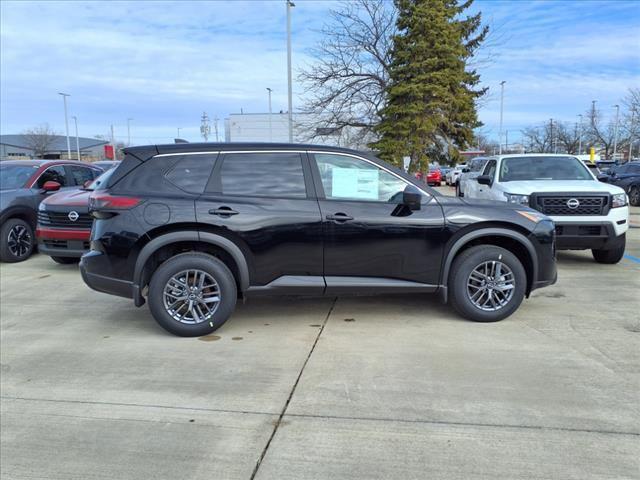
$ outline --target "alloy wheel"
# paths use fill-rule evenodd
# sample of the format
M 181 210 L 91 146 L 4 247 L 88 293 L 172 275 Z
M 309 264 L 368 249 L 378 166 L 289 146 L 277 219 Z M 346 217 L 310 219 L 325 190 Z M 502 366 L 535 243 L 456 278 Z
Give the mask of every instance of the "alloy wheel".
M 496 311 L 501 309 L 507 305 L 513 296 L 515 285 L 515 277 L 511 269 L 505 264 L 500 261 L 485 261 L 474 268 L 468 277 L 467 286 L 467 295 L 471 302 L 478 308 L 484 311 Z
M 165 285 L 163 293 L 164 306 L 168 314 L 179 322 L 187 324 L 198 324 L 210 320 L 220 304 L 221 296 L 219 285 L 211 275 L 201 270 L 184 270 L 172 276 Z
M 27 228 L 22 225 L 15 225 L 9 232 L 7 240 L 7 245 L 9 250 L 14 257 L 20 258 L 28 254 L 32 246 L 32 238 L 30 233 Z

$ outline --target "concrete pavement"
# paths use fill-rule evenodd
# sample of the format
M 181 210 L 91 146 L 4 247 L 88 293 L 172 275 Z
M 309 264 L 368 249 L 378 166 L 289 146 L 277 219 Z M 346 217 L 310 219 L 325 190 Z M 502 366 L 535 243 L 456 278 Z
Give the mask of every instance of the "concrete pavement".
M 136 309 L 130 301 L 93 292 L 84 286 L 75 266 L 61 266 L 40 255 L 20 264 L 0 266 L 1 425 L 0 476 L 4 479 L 35 478 L 59 479 L 114 478 L 218 479 L 437 478 L 640 478 L 640 262 L 640 228 L 628 233 L 628 257 L 614 267 L 595 264 L 587 251 L 559 253 L 559 284 L 536 292 L 513 317 L 495 324 L 476 324 L 462 320 L 432 297 L 406 295 L 333 299 L 262 299 L 240 304 L 233 318 L 213 336 L 187 340 L 171 336 L 156 326 L 146 308 Z

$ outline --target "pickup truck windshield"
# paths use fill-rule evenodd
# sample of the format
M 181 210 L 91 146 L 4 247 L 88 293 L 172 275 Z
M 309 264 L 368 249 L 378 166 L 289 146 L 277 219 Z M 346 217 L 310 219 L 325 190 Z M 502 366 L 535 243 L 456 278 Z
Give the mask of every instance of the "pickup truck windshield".
M 501 182 L 539 180 L 556 180 L 560 181 L 581 180 L 594 180 L 586 167 L 579 159 L 572 157 L 546 157 L 524 156 L 522 157 L 514 157 L 503 159 L 500 168 L 499 176 Z

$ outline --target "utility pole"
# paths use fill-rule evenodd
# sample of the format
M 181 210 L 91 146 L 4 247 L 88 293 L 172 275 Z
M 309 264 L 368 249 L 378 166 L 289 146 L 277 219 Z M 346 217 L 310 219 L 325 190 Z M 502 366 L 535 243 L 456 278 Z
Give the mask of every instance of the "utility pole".
M 127 146 L 129 146 L 131 145 L 130 126 L 130 122 L 134 119 L 130 118 L 127 118 Z
M 584 115 L 580 114 L 578 115 L 579 119 L 579 123 L 578 138 L 579 143 L 578 150 L 578 154 L 580 155 L 582 151 L 582 136 L 583 120 L 583 116 Z
M 614 105 L 614 108 L 616 108 L 615 122 L 614 129 L 614 143 L 613 156 L 613 160 L 617 159 L 616 158 L 617 152 L 618 135 L 619 117 L 619 105 Z
M 286 0 L 287 16 L 287 65 L 288 87 L 288 127 L 289 143 L 293 143 L 293 131 L 292 108 L 292 86 L 291 43 L 291 8 L 296 6 L 291 0 Z
M 268 102 L 269 122 L 268 120 L 269 128 L 269 141 L 271 142 L 273 141 L 272 128 L 272 89 L 268 87 L 266 89 L 268 92 Z
M 63 92 L 59 92 L 57 93 L 63 97 L 64 106 L 65 122 L 66 132 L 66 136 L 68 159 L 71 159 L 71 154 L 69 134 L 68 116 L 67 107 L 67 99 L 70 95 L 71 94 L 61 93 Z
M 78 127 L 77 121 L 77 117 L 76 116 L 72 116 L 73 120 L 74 118 L 75 128 L 76 142 L 77 158 L 79 162 L 81 160 L 79 144 Z
M 509 142 L 508 141 L 508 130 L 505 130 L 505 152 L 508 152 L 509 148 L 508 147 Z
M 111 134 L 111 140 L 113 151 L 113 160 L 117 160 L 116 141 L 115 143 L 114 129 L 113 125 L 110 126 Z
M 633 137 L 634 129 L 634 125 L 635 109 L 631 110 L 630 132 L 629 145 L 629 149 L 628 162 L 632 161 Z
M 500 81 L 501 89 L 500 112 L 499 138 L 499 154 L 502 154 L 502 143 L 503 121 L 503 116 L 504 94 L 504 85 L 507 81 Z
M 209 119 L 206 113 L 207 112 L 203 112 L 201 119 L 201 125 L 200 129 L 201 133 L 206 143 L 208 140 L 208 138 L 210 134 L 211 130 L 209 123 Z

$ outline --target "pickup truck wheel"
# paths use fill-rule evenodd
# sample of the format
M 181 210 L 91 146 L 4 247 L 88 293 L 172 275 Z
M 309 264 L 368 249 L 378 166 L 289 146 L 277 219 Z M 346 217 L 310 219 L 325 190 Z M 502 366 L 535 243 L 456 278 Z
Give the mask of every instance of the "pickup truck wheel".
M 509 316 L 517 310 L 523 300 L 526 289 L 526 273 L 521 263 L 515 255 L 503 248 L 491 245 L 477 245 L 466 250 L 454 259 L 449 278 L 449 287 L 451 303 L 456 311 L 465 318 L 479 322 L 492 322 L 501 320 Z
M 51 259 L 55 262 L 59 264 L 75 264 L 79 263 L 80 259 L 81 258 L 75 257 L 65 257 L 51 256 Z
M 629 203 L 633 206 L 640 206 L 640 186 L 632 186 L 629 190 Z
M 614 248 L 606 250 L 601 249 L 599 250 L 593 249 L 592 254 L 596 262 L 604 264 L 616 264 L 623 258 L 626 245 L 626 233 L 616 239 L 616 244 Z
M 157 322 L 166 330 L 175 335 L 189 337 L 206 335 L 214 331 L 226 322 L 234 310 L 237 298 L 237 290 L 234 276 L 223 262 L 208 254 L 191 252 L 177 255 L 162 263 L 154 273 L 149 284 L 148 301 L 151 312 Z
M 32 227 L 24 220 L 17 218 L 13 218 L 6 221 L 0 230 L 0 261 L 8 263 L 12 263 L 24 261 L 32 254 L 34 247 L 34 236 Z

